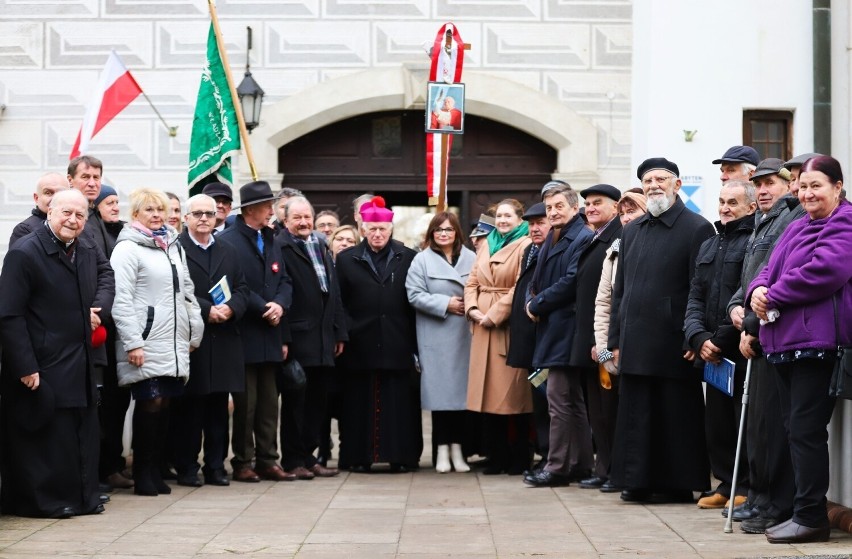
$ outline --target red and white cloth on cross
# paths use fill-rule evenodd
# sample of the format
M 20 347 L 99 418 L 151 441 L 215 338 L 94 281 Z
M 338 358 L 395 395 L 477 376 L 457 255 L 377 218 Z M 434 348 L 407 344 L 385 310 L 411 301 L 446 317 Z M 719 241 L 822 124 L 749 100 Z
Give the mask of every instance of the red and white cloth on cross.
M 438 32 L 431 50 L 431 64 L 429 78 L 429 82 L 459 83 L 461 79 L 464 56 L 464 44 L 456 27 L 451 22 L 442 26 Z M 447 134 L 433 133 L 426 133 L 426 154 L 427 194 L 429 198 L 429 205 L 441 205 L 446 207 L 447 193 L 446 185 L 450 150 L 452 146 L 452 136 Z

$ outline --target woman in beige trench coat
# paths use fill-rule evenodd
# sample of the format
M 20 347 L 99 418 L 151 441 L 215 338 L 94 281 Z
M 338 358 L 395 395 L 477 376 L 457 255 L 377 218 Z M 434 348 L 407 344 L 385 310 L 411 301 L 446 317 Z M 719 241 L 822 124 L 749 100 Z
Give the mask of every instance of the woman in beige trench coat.
M 522 218 L 524 207 L 515 199 L 506 199 L 498 204 L 495 216 L 495 228 L 480 248 L 465 289 L 465 312 L 472 325 L 472 337 L 467 399 L 467 409 L 483 414 L 483 446 L 489 461 L 484 473 L 490 475 L 506 472 L 515 475 L 521 474 L 529 465 L 531 458 L 529 440 L 529 415 L 532 411 L 531 393 L 526 370 L 506 366 L 506 355 L 509 344 L 508 318 L 510 314 L 515 285 L 519 274 L 525 249 L 531 242 L 527 234 L 527 224 Z

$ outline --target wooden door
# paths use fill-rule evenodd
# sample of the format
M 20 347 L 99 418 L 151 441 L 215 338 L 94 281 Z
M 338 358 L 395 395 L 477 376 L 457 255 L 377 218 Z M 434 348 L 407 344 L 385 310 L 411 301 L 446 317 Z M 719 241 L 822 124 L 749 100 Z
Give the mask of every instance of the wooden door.
M 362 193 L 369 192 L 384 195 L 389 205 L 427 206 L 426 190 L 424 114 L 421 110 L 365 114 L 332 124 L 312 132 L 279 149 L 279 171 L 285 175 L 281 185 L 302 190 L 319 211 L 329 208 L 337 211 L 343 221 L 353 223 L 351 201 Z M 556 151 L 541 141 L 515 128 L 481 117 L 466 114 L 464 135 L 454 136 L 449 168 L 448 189 L 449 205 L 460 207 L 463 226 L 472 223 L 491 205 L 504 198 L 517 198 L 526 205 L 538 202 L 540 187 L 549 180 L 556 165 Z

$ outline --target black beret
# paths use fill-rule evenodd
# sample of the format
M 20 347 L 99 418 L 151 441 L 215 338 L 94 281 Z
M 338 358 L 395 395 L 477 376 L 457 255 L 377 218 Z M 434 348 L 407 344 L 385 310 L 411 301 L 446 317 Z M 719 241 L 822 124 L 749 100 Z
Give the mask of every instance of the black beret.
M 616 202 L 620 200 L 622 193 L 618 188 L 608 184 L 598 184 L 580 191 L 580 194 L 584 199 L 593 194 L 598 194 L 609 198 Z
M 650 171 L 659 169 L 668 171 L 672 173 L 677 177 L 679 177 L 679 170 L 676 164 L 664 158 L 651 158 L 646 160 L 638 166 L 637 176 L 641 182 L 643 175 Z

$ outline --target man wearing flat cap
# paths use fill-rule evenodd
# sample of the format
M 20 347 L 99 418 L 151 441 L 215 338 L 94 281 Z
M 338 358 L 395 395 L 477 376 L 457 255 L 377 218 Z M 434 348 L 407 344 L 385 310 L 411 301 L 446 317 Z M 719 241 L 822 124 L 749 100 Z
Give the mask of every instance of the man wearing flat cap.
M 293 481 L 295 476 L 286 473 L 277 463 L 278 457 L 276 439 L 278 420 L 278 391 L 276 383 L 276 371 L 287 357 L 289 337 L 285 313 L 291 307 L 293 288 L 282 258 L 280 246 L 275 242 L 273 229 L 267 226 L 273 214 L 273 195 L 269 184 L 263 181 L 248 183 L 240 188 L 240 212 L 233 226 L 226 229 L 216 238 L 235 247 L 250 293 L 246 310 L 239 323 L 242 338 L 245 363 L 245 391 L 233 394 L 234 406 L 232 444 L 233 452 L 233 480 L 245 482 L 258 482 L 261 478 L 276 481 Z
M 678 195 L 681 184 L 678 166 L 665 158 L 651 158 L 639 165 L 637 174 L 647 198 L 647 213 L 624 228 L 620 248 L 620 260 L 613 289 L 612 308 L 618 311 L 611 319 L 608 348 L 616 354 L 621 386 L 610 476 L 614 484 L 626 488 L 621 497 L 625 501 L 692 502 L 694 492 L 709 488 L 709 468 L 704 435 L 704 399 L 701 375 L 686 358 L 689 348 L 682 332 L 689 289 L 699 248 L 714 232 L 711 224 L 701 216 L 687 209 Z
M 797 194 L 799 189 L 799 184 L 798 180 L 801 169 L 804 164 L 808 159 L 822 155 L 817 153 L 805 153 L 796 156 L 789 160 L 783 163 L 783 167 L 789 171 L 791 175 L 790 188 L 790 192 L 794 198 Z
M 618 387 L 616 379 L 608 390 L 602 387 L 599 379 L 597 355 L 595 351 L 594 328 L 595 302 L 606 252 L 613 242 L 621 236 L 622 226 L 618 216 L 616 205 L 621 196 L 621 190 L 609 184 L 598 184 L 579 192 L 584 200 L 587 220 L 594 233 L 593 239 L 580 256 L 577 271 L 577 317 L 571 353 L 570 366 L 576 369 L 586 384 L 586 401 L 593 439 L 596 451 L 594 469 L 591 476 L 580 481 L 580 487 L 598 489 L 608 481 L 615 424 L 611 421 L 616 414 Z
M 775 367 L 754 349 L 759 347 L 756 330 L 745 326 L 752 323 L 752 310 L 744 308 L 744 294 L 751 282 L 767 264 L 772 250 L 781 234 L 792 221 L 805 215 L 797 197 L 789 193 L 792 176 L 780 159 L 768 158 L 760 162 L 752 178 L 756 189 L 758 210 L 754 230 L 746 244 L 739 287 L 728 303 L 727 311 L 735 327 L 741 330 L 739 349 L 743 356 L 752 360 L 752 374 L 750 378 L 746 436 L 749 467 L 749 495 L 741 510 L 734 509 L 734 520 L 742 520 L 741 531 L 760 535 L 768 528 L 786 520 L 792 515 L 794 493 L 795 489 L 788 441 L 783 424 L 777 385 L 774 381 Z
M 216 223 L 214 229 L 214 234 L 221 233 L 226 227 L 226 220 L 231 212 L 233 200 L 232 188 L 226 184 L 219 182 L 213 182 L 204 186 L 202 193 L 213 198 L 216 204 Z
M 730 148 L 719 158 L 712 161 L 713 165 L 720 165 L 720 169 L 721 173 L 720 180 L 723 184 L 731 180 L 749 180 L 760 160 L 758 152 L 753 148 L 749 146 L 735 145 Z
M 512 302 L 512 309 L 509 319 L 509 337 L 510 343 L 506 356 L 507 366 L 525 369 L 532 372 L 532 362 L 536 336 L 536 325 L 527 315 L 524 309 L 528 290 L 536 266 L 538 253 L 550 229 L 550 223 L 547 217 L 544 203 L 537 203 L 530 207 L 521 217 L 529 223 L 529 236 L 532 242 L 524 251 L 521 261 L 521 272 L 516 284 Z M 533 418 L 536 435 L 536 452 L 542 457 L 538 469 L 546 464 L 548 455 L 550 422 L 545 385 L 532 391 L 533 409 Z

